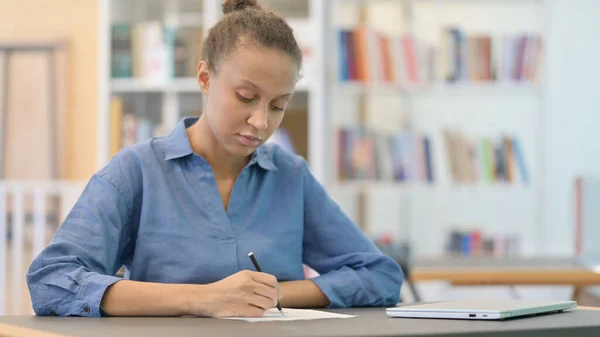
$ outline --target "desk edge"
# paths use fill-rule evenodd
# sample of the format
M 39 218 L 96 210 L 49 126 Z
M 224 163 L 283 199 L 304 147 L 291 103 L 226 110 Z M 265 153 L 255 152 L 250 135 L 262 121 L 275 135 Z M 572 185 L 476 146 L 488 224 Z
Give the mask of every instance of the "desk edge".
M 40 330 L 11 325 L 0 323 L 0 337 L 68 337 L 70 336 Z

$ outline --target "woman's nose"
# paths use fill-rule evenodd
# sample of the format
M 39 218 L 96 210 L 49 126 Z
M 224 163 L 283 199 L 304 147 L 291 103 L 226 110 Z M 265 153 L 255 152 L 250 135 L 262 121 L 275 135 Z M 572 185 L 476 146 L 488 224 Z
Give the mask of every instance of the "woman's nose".
M 263 109 L 257 108 L 259 109 L 254 110 L 252 114 L 248 120 L 248 123 L 258 130 L 263 131 L 267 129 L 268 127 L 268 114 L 266 110 L 267 109 Z

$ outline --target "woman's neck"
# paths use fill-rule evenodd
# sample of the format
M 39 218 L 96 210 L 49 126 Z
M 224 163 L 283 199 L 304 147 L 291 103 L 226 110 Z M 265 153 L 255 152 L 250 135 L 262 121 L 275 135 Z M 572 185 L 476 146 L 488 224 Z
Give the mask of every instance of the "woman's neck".
M 215 137 L 206 119 L 205 114 L 202 114 L 197 122 L 187 129 L 188 138 L 193 152 L 203 157 L 211 166 L 217 179 L 235 179 L 243 169 L 248 162 L 249 158 L 240 157 L 232 155 L 225 150 L 219 143 Z

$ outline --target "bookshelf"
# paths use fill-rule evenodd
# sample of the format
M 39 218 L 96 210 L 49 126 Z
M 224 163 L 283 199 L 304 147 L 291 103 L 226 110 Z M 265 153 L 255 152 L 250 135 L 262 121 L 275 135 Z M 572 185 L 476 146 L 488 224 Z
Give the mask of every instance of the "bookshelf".
M 202 109 L 202 95 L 195 77 L 195 67 L 200 44 L 207 31 L 222 16 L 220 0 L 101 0 L 99 5 L 100 67 L 100 94 L 98 124 L 98 163 L 100 167 L 104 166 L 113 154 L 123 147 L 152 137 L 166 135 L 184 115 L 199 115 Z M 284 126 L 298 128 L 290 132 L 296 147 L 306 156 L 318 180 L 324 180 L 325 154 L 321 146 L 325 141 L 322 134 L 324 119 L 323 65 L 325 56 L 319 46 L 324 44 L 324 40 L 318 32 L 324 31 L 324 6 L 321 1 L 313 0 L 286 1 L 280 0 L 262 0 L 260 4 L 284 16 L 294 30 L 305 55 L 305 63 L 301 78 L 296 87 L 296 94 L 289 109 L 295 124 L 288 123 Z
M 329 149 L 338 163 L 329 167 L 329 186 L 336 200 L 372 237 L 389 236 L 412 245 L 416 256 L 444 255 L 453 230 L 501 238 L 517 238 L 516 248 L 508 254 L 523 256 L 536 255 L 541 249 L 541 197 L 540 181 L 544 136 L 542 128 L 544 103 L 544 44 L 546 0 L 487 0 L 483 1 L 455 0 L 444 1 L 426 0 L 386 1 L 368 0 L 337 0 L 331 2 L 330 52 L 328 82 L 331 89 L 329 132 L 334 142 Z M 394 137 L 398 134 L 424 135 L 430 139 L 432 179 L 375 179 L 371 176 L 340 177 L 340 167 L 362 164 L 357 156 L 366 156 L 372 165 L 383 165 L 376 160 L 378 152 L 390 153 L 373 142 L 372 153 L 364 149 L 364 143 L 353 144 L 336 137 L 338 129 L 367 129 Z M 414 161 L 413 152 L 424 151 L 418 146 L 403 152 L 400 144 L 400 152 L 392 154 L 392 170 L 396 170 L 404 152 Z M 487 152 L 501 151 L 494 156 L 496 163 L 482 157 Z M 448 133 L 457 133 L 458 141 L 449 141 Z M 498 160 L 507 160 L 504 168 L 499 167 Z M 464 172 L 455 173 L 457 161 Z M 490 178 L 485 171 L 499 170 Z M 484 140 L 495 145 L 483 148 Z M 513 144 L 519 151 L 520 158 L 513 152 Z
M 484 37 L 490 37 L 490 50 L 508 36 L 514 44 L 524 34 L 545 39 L 547 0 L 444 0 L 412 0 L 394 1 L 372 0 L 261 0 L 262 4 L 282 14 L 294 28 L 307 52 L 307 62 L 293 102 L 284 121 L 289 127 L 303 125 L 293 133 L 318 180 L 322 182 L 345 211 L 373 236 L 389 233 L 395 238 L 411 241 L 417 256 L 444 254 L 444 247 L 452 228 L 481 229 L 484 233 L 518 235 L 521 239 L 519 254 L 532 255 L 540 250 L 541 176 L 545 140 L 542 123 L 548 98 L 544 88 L 544 45 L 539 59 L 530 57 L 514 64 L 541 65 L 511 79 L 510 70 L 500 76 L 491 68 L 503 55 L 489 54 L 490 61 L 459 71 L 440 60 L 451 36 L 447 27 L 458 28 L 458 35 L 476 46 L 486 45 Z M 152 81 L 135 78 L 111 78 L 112 24 L 157 21 L 170 26 L 200 27 L 203 34 L 220 17 L 220 0 L 101 0 L 100 5 L 100 96 L 98 122 L 98 163 L 102 167 L 111 157 L 111 97 L 118 96 L 141 115 L 161 125 L 157 134 L 169 131 L 182 115 L 199 113 L 203 99 L 194 78 L 187 75 Z M 339 179 L 339 129 L 368 129 L 377 135 L 392 138 L 400 134 L 426 137 L 430 140 L 432 181 L 422 179 Z M 518 138 L 531 179 L 527 184 L 477 180 L 468 183 L 454 181 L 443 130 L 459 131 L 469 141 L 492 139 L 499 142 L 502 136 Z M 390 54 L 410 56 L 418 76 L 408 77 L 408 65 L 389 57 L 387 68 L 375 63 L 374 76 L 368 79 L 344 77 L 340 65 L 339 31 L 354 31 L 362 23 L 388 39 Z M 407 35 L 413 47 L 412 55 L 401 48 Z M 373 57 L 384 42 L 380 42 L 366 54 Z M 387 77 L 392 70 L 403 75 Z M 454 79 L 448 81 L 449 74 L 455 74 Z

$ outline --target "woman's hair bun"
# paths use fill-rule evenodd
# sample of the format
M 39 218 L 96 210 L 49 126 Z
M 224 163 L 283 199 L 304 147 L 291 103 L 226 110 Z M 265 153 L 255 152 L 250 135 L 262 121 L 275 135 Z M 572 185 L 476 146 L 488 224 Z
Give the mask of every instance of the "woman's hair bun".
M 256 0 L 225 0 L 222 4 L 222 10 L 224 14 L 228 14 L 235 11 L 239 11 L 243 10 L 247 8 L 261 9 L 261 7 L 257 2 Z

